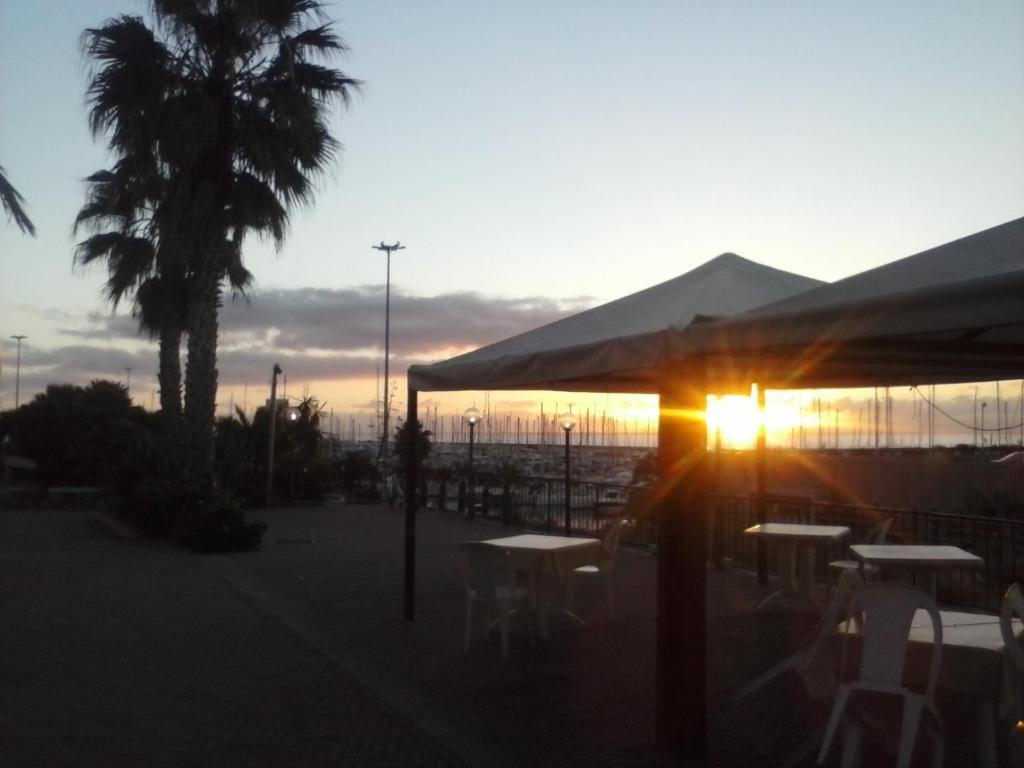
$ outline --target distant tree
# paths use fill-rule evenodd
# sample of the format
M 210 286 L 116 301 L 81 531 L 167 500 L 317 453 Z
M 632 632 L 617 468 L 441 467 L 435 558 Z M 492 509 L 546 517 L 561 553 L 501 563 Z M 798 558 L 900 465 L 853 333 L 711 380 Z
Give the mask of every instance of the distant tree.
M 414 454 L 412 454 L 413 442 L 412 430 L 408 429 L 409 421 L 402 422 L 395 430 L 394 439 L 396 458 L 401 473 L 404 474 L 410 456 L 415 455 L 416 460 L 418 465 L 422 465 L 432 449 L 431 430 L 423 430 L 423 423 L 417 420 L 415 433 Z
M 145 462 L 154 444 L 155 426 L 152 416 L 130 402 L 126 388 L 117 382 L 94 381 L 86 387 L 70 385 L 51 385 L 17 410 L 4 412 L 0 421 L 0 430 L 11 439 L 10 452 L 31 458 L 39 467 L 41 481 L 47 486 L 80 485 L 116 488 L 128 479 L 146 471 Z
M 3 168 L 0 166 L 0 205 L 8 216 L 22 232 L 35 236 L 35 228 L 24 209 L 25 202 L 23 197 L 9 181 Z
M 148 155 L 167 177 L 167 187 L 155 205 L 162 247 L 181 256 L 187 272 L 185 329 L 188 337 L 184 405 L 184 430 L 188 447 L 186 475 L 191 485 L 199 488 L 212 486 L 218 316 L 224 280 L 243 274 L 242 247 L 247 234 L 268 236 L 281 245 L 293 206 L 311 201 L 314 177 L 326 168 L 338 146 L 327 127 L 327 108 L 334 99 L 345 103 L 358 82 L 314 60 L 329 60 L 345 50 L 316 0 L 152 0 L 153 29 L 137 16 L 121 16 L 85 33 L 85 50 L 97 67 L 89 86 L 90 122 L 94 133 L 107 135 L 109 148 L 119 157 Z

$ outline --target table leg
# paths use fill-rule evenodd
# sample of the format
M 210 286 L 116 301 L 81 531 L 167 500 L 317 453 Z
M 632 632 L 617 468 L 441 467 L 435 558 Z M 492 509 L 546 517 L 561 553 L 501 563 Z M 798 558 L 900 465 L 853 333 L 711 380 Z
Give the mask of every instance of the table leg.
M 549 630 L 547 616 L 547 604 L 546 591 L 543 586 L 544 577 L 542 573 L 538 573 L 538 568 L 529 570 L 529 601 L 531 613 L 536 617 L 538 626 L 538 633 L 541 639 L 546 641 L 549 637 Z
M 801 547 L 800 543 L 792 541 L 779 542 L 780 589 L 762 601 L 755 610 L 760 613 L 771 613 L 813 615 L 820 613 L 820 607 L 814 599 L 810 588 L 813 581 L 815 552 L 813 543 Z M 801 549 L 803 549 L 804 568 L 800 569 Z
M 995 708 L 993 698 L 985 696 L 979 699 L 976 715 L 976 720 L 979 768 L 997 768 L 998 763 L 995 728 Z
M 781 590 L 785 593 L 794 593 L 799 591 L 797 580 L 797 545 L 792 542 L 785 542 L 781 545 L 780 564 Z
M 803 555 L 802 572 L 800 575 L 800 590 L 810 597 L 812 593 L 812 586 L 814 583 L 815 567 L 816 545 L 812 544 L 803 546 Z

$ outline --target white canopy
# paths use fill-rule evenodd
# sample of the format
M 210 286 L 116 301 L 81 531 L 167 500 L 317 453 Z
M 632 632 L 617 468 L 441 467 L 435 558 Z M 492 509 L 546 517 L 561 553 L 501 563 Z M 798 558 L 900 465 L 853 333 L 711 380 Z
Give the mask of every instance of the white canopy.
M 710 360 L 712 381 L 758 381 L 774 387 L 947 383 L 1021 377 L 1024 373 L 1024 222 L 1021 218 L 712 325 L 692 326 L 673 339 L 670 357 L 704 356 Z
M 754 381 L 773 387 L 854 386 L 972 381 L 1020 377 L 1024 372 L 1024 217 L 830 284 L 767 267 L 731 254 L 722 255 L 673 280 L 441 363 L 409 368 L 409 386 L 420 391 L 483 389 L 545 389 L 579 391 L 657 393 L 658 371 L 664 364 L 694 356 L 709 358 L 712 389 L 730 388 Z
M 486 389 L 543 389 L 581 391 L 657 392 L 657 370 L 665 361 L 669 337 L 693 323 L 731 315 L 796 295 L 823 284 L 816 280 L 758 264 L 728 252 L 680 276 L 647 289 L 454 358 L 428 366 L 412 366 L 409 370 L 409 386 L 419 391 Z

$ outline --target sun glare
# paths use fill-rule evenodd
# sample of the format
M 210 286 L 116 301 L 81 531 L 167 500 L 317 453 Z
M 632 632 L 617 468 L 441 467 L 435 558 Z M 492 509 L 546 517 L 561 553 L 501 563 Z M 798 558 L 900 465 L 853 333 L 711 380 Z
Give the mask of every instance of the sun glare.
M 750 448 L 755 445 L 759 423 L 759 415 L 755 400 L 751 396 L 733 395 L 716 396 L 710 394 L 707 399 L 706 416 L 707 432 L 712 446 L 720 436 L 722 447 L 734 449 Z

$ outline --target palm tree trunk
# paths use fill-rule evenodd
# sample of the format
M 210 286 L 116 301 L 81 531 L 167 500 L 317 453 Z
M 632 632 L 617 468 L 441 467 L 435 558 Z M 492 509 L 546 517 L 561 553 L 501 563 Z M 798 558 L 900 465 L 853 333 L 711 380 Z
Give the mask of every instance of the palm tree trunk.
M 180 351 L 182 332 L 181 328 L 175 325 L 169 325 L 160 329 L 159 342 L 159 371 L 158 376 L 160 391 L 160 409 L 166 421 L 180 421 L 182 415 Z
M 213 466 L 215 409 L 218 381 L 217 362 L 218 314 L 220 302 L 220 282 L 216 277 L 208 275 L 196 278 L 188 306 L 187 329 L 188 333 L 184 409 L 184 442 L 186 479 L 189 486 L 199 492 L 211 491 L 213 484 Z
M 160 414 L 165 462 L 166 479 L 171 488 L 181 484 L 185 455 L 182 439 L 182 419 L 180 351 L 182 332 L 180 325 L 174 324 L 160 329 L 159 342 L 159 368 L 158 377 L 160 392 Z

